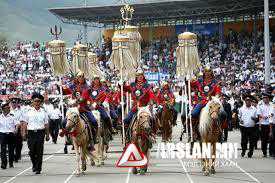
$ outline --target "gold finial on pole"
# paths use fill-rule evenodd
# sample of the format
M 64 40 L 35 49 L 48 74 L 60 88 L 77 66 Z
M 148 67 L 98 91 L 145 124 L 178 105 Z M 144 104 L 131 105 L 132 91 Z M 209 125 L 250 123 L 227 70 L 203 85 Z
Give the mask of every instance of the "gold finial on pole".
M 122 20 L 124 20 L 124 25 L 128 25 L 129 21 L 131 21 L 133 16 L 134 11 L 135 11 L 133 7 L 132 7 L 128 4 L 127 4 L 123 6 L 120 10 L 122 16 Z

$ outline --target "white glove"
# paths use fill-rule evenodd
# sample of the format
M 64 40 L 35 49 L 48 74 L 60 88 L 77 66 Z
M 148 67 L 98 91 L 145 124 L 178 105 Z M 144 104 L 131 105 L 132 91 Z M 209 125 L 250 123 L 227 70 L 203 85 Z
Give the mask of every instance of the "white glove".
M 123 84 L 123 81 L 121 80 L 119 80 L 118 84 L 121 85 Z
M 109 103 L 108 103 L 104 101 L 102 104 L 104 108 L 109 108 Z
M 96 108 L 97 106 L 98 105 L 94 102 L 92 105 L 93 108 Z

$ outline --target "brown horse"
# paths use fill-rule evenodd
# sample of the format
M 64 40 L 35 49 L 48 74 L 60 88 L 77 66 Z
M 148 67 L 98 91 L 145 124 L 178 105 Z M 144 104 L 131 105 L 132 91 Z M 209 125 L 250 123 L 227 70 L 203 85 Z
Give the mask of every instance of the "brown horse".
M 81 169 L 83 174 L 86 169 L 86 161 L 89 156 L 91 163 L 92 166 L 94 162 L 97 166 L 99 165 L 99 161 L 97 156 L 94 151 L 92 152 L 88 150 L 89 141 L 90 141 L 89 133 L 89 129 L 83 119 L 81 119 L 79 112 L 77 108 L 72 108 L 67 111 L 67 112 L 66 116 L 67 120 L 66 128 L 65 129 L 67 134 L 71 136 L 73 143 L 76 155 L 77 166 L 76 171 L 76 175 L 80 175 L 80 169 Z M 81 161 L 81 168 L 80 166 L 80 159 Z
M 102 165 L 104 165 L 104 160 L 107 159 L 107 151 L 109 146 L 109 142 L 110 142 L 112 138 L 112 134 L 111 133 L 110 128 L 107 123 L 101 120 L 99 120 L 98 125 L 96 136 L 96 141 L 95 148 L 97 156 L 98 156 L 99 162 Z M 95 117 L 98 111 L 92 111 Z M 100 114 L 98 114 L 99 116 L 100 118 Z
M 172 140 L 172 132 L 174 117 L 174 112 L 171 106 L 167 104 L 162 107 L 162 111 L 158 113 L 158 119 L 159 125 L 158 125 L 161 131 L 162 137 L 162 141 L 164 142 L 168 142 Z
M 150 123 L 152 116 L 152 115 L 148 105 L 147 107 L 140 107 L 138 110 L 137 117 L 134 119 L 129 127 L 130 142 L 136 144 L 137 147 L 142 151 L 145 156 L 146 154 L 148 161 L 149 159 L 150 148 L 152 147 L 152 129 Z M 144 175 L 147 171 L 147 165 L 139 169 L 139 171 L 140 175 Z M 138 172 L 137 168 L 133 168 L 133 171 L 132 169 L 133 174 L 137 174 Z
M 199 130 L 201 138 L 201 142 L 204 143 L 210 143 L 211 145 L 211 154 L 212 158 L 210 161 L 210 158 L 206 158 L 202 159 L 203 168 L 202 170 L 204 175 L 216 174 L 215 173 L 215 166 L 214 168 L 215 163 L 216 149 L 216 144 L 219 140 L 222 134 L 221 123 L 219 120 L 219 117 L 222 110 L 222 105 L 218 98 L 212 97 L 211 101 L 209 101 L 207 105 L 203 108 L 200 115 L 199 126 Z

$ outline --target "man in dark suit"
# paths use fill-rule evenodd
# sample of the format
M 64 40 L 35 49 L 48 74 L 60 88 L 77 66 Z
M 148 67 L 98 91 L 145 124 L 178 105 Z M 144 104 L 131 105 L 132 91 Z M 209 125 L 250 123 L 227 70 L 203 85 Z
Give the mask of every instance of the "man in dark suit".
M 222 104 L 224 109 L 224 111 L 226 115 L 226 123 L 227 124 L 223 125 L 223 141 L 226 142 L 227 142 L 228 136 L 228 130 L 231 125 L 232 121 L 232 114 L 231 105 L 227 102 L 229 99 L 230 98 L 226 95 L 224 93 L 221 97 Z

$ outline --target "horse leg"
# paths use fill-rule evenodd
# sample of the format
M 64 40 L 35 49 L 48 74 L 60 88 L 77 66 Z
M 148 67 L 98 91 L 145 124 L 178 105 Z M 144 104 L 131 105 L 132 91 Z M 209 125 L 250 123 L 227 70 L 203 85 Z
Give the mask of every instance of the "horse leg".
M 86 167 L 87 169 L 86 164 L 86 158 L 84 152 L 84 147 L 80 147 L 80 151 L 81 163 L 82 163 L 81 166 L 82 173 L 84 173 L 85 170 L 86 172 Z
M 99 167 L 100 165 L 100 156 L 99 152 L 100 146 L 99 148 L 99 143 L 95 145 L 95 150 L 93 154 L 95 158 L 93 159 L 95 164 L 95 166 Z
M 173 125 L 171 120 L 171 123 L 169 127 L 169 141 L 172 141 L 172 133 Z
M 73 142 L 73 145 L 75 148 L 74 147 L 75 151 L 77 164 L 76 171 L 76 175 L 79 176 L 80 172 L 80 159 L 79 148 L 76 143 L 77 142 Z
M 105 160 L 104 154 L 106 146 L 105 144 L 104 146 L 103 139 L 104 138 L 102 138 L 100 146 L 100 154 L 101 158 L 100 163 L 102 165 L 104 165 L 104 158 Z
M 215 174 L 216 173 L 215 168 L 215 163 L 216 149 L 216 143 L 214 143 L 212 144 L 213 150 L 213 152 L 212 150 L 214 157 L 214 159 L 212 156 L 211 169 L 210 170 L 211 174 Z
M 202 158 L 202 172 L 204 173 L 206 169 L 206 159 L 204 158 Z
M 209 176 L 210 175 L 209 164 L 209 158 L 206 158 L 205 161 L 205 171 L 202 173 L 206 176 Z

